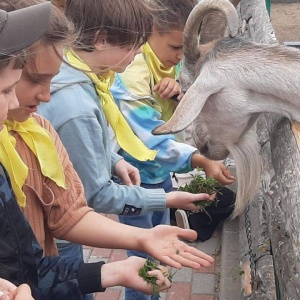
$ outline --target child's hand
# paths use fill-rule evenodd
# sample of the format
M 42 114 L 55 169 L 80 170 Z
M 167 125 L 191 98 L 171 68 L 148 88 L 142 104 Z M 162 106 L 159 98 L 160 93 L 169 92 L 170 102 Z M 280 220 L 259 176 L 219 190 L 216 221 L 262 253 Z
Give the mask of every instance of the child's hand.
M 213 201 L 216 195 L 216 194 L 209 195 L 205 193 L 194 194 L 186 192 L 180 191 L 174 191 L 166 194 L 166 206 L 170 208 L 179 208 L 191 211 L 198 211 L 200 207 L 196 205 L 195 202 L 202 201 Z
M 31 295 L 31 291 L 29 286 L 27 284 L 23 284 L 18 287 L 17 287 L 13 284 L 7 280 L 0 278 L 0 288 L 1 290 L 0 295 L 0 299 L 3 300 L 34 300 Z
M 119 177 L 123 182 L 125 185 L 129 186 L 133 185 L 137 185 L 139 186 L 141 182 L 140 179 L 140 174 L 138 169 L 127 162 L 124 159 L 120 159 L 115 165 L 114 171 L 115 175 Z
M 158 225 L 150 229 L 145 229 L 135 236 L 138 247 L 138 249 L 149 254 L 156 259 L 163 263 L 176 268 L 180 268 L 183 266 L 189 267 L 195 269 L 199 269 L 201 266 L 208 267 L 214 262 L 213 258 L 194 247 L 188 245 L 181 240 L 184 239 L 193 241 L 197 238 L 197 234 L 195 231 L 187 229 L 183 229 L 176 226 Z
M 228 170 L 224 164 L 219 161 L 206 160 L 208 161 L 203 166 L 203 170 L 208 178 L 209 177 L 216 179 L 221 185 L 225 185 L 232 184 L 235 180 L 235 179 L 232 173 Z
M 119 285 L 140 291 L 146 294 L 153 294 L 154 292 L 153 285 L 146 282 L 139 274 L 139 270 L 143 268 L 146 260 L 139 257 L 133 256 L 124 260 L 113 262 L 108 263 L 103 265 L 101 270 L 101 274 L 102 286 L 106 288 L 107 287 L 115 286 Z M 168 269 L 162 266 L 159 266 L 160 270 L 149 271 L 148 275 L 156 277 L 157 291 L 158 292 L 171 288 L 171 282 L 165 274 L 168 274 Z
M 176 80 L 171 78 L 165 77 L 159 83 L 154 86 L 153 91 L 158 93 L 159 96 L 164 99 L 168 99 L 176 95 L 178 95 L 178 99 L 179 101 L 182 97 L 182 94 L 181 89 L 179 84 Z
M 205 173 L 207 178 L 213 178 L 219 182 L 222 186 L 231 184 L 235 181 L 235 177 L 233 175 L 226 167 L 222 162 L 218 161 L 214 161 L 207 158 L 200 154 L 196 153 L 195 152 L 192 156 L 191 161 L 192 168 L 202 168 Z

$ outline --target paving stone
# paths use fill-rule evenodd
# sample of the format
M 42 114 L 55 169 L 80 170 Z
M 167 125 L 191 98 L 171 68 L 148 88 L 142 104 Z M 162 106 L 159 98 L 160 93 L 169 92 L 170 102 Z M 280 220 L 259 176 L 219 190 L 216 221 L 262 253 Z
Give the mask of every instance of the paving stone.
M 110 260 L 111 262 L 116 261 L 118 261 L 126 259 L 127 257 L 126 251 L 118 249 L 114 249 L 112 252 L 111 257 L 110 255 Z
M 206 253 L 207 254 L 211 255 L 215 253 L 216 248 L 219 246 L 220 242 L 220 241 L 219 237 L 212 237 L 212 238 L 204 242 L 193 243 L 193 247 L 194 246 L 198 249 Z
M 91 248 L 85 248 L 84 246 L 83 252 L 83 256 L 84 262 L 88 262 L 91 255 L 93 249 Z
M 170 290 L 160 294 L 160 300 L 225 300 L 219 297 L 218 291 L 219 287 L 220 266 L 221 252 L 221 234 L 225 235 L 225 232 L 234 233 L 235 227 L 234 223 L 225 224 L 227 230 L 223 231 L 223 225 L 218 228 L 211 239 L 205 242 L 201 242 L 187 243 L 190 245 L 210 255 L 214 256 L 216 265 L 214 264 L 208 268 L 203 267 L 198 270 L 194 270 L 184 267 L 179 270 L 172 268 L 169 270 L 172 272 L 176 271 L 173 280 L 173 284 Z M 107 249 L 84 247 L 84 252 L 85 260 L 92 262 L 102 260 L 106 262 L 122 260 L 127 258 L 126 251 L 118 249 Z M 99 293 L 95 294 L 95 300 L 125 300 L 125 289 L 122 287 L 109 288 L 105 293 Z M 227 256 L 230 258 L 231 253 L 227 253 L 226 246 L 225 248 L 226 256 L 225 260 L 228 261 Z M 116 221 L 118 216 L 112 215 L 107 216 Z M 236 240 L 231 240 L 232 245 L 236 244 Z M 234 298 L 228 298 L 227 300 L 241 300 Z M 237 295 L 240 291 L 239 289 L 236 293 Z M 221 268 L 225 268 L 223 264 Z
M 89 263 L 93 263 L 97 262 L 102 261 L 108 262 L 108 259 L 107 258 L 103 258 L 96 256 L 90 256 L 89 260 L 88 261 Z
M 103 293 L 96 293 L 94 299 L 95 300 L 119 300 L 121 293 L 121 291 L 117 289 L 108 289 Z
M 173 278 L 173 282 L 192 282 L 193 270 L 189 268 L 183 267 L 182 269 L 176 270 L 172 272 L 176 272 Z
M 239 224 L 238 220 L 233 221 L 224 223 L 222 238 L 221 264 L 220 281 L 220 289 L 219 296 L 221 300 L 240 300 L 241 283 L 241 279 L 239 273 L 239 262 L 240 258 L 239 243 Z
M 198 273 L 196 274 L 194 274 L 192 285 L 192 293 L 195 294 L 195 293 L 202 294 L 212 294 L 212 296 L 215 292 L 215 276 L 214 274 L 210 274 L 202 273 L 204 274 Z
M 239 218 L 238 218 L 233 219 L 235 220 L 229 221 L 224 222 L 223 231 L 232 231 L 236 232 L 239 231 Z
M 216 256 L 214 255 L 212 255 L 214 259 L 214 262 L 208 267 L 204 267 L 204 266 L 202 267 L 198 270 L 194 270 L 195 273 L 211 273 L 211 274 L 215 273 L 215 268 Z
M 93 256 L 106 257 L 110 257 L 110 256 L 112 253 L 112 249 L 98 248 L 94 248 L 92 254 Z
M 191 290 L 191 285 L 188 283 L 174 283 L 168 293 L 166 300 L 186 300 L 190 298 Z
M 193 294 L 190 299 L 191 300 L 212 300 L 216 299 L 213 297 L 215 296 L 209 295 Z

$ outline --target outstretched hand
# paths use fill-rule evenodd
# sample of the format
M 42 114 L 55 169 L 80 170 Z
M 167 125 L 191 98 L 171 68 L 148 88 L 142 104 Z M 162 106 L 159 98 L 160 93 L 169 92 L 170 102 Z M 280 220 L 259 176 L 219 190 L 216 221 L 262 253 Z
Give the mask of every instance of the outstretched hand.
M 151 229 L 144 229 L 137 237 L 138 248 L 149 254 L 156 259 L 163 263 L 176 268 L 180 268 L 183 266 L 189 267 L 194 269 L 198 269 L 202 266 L 209 267 L 214 261 L 212 257 L 199 250 L 194 247 L 188 245 L 179 239 L 194 240 L 198 237 L 195 231 L 187 229 L 183 229 L 176 226 L 159 225 Z

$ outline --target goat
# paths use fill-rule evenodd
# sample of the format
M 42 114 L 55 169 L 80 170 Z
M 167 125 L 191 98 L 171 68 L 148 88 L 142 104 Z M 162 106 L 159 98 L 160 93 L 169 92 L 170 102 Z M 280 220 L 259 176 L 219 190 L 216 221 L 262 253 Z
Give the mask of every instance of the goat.
M 173 115 L 169 121 L 153 130 L 153 134 L 160 134 L 175 133 L 183 130 L 191 124 L 193 139 L 200 153 L 213 160 L 223 160 L 231 153 L 236 164 L 237 180 L 237 196 L 233 217 L 239 215 L 254 197 L 259 187 L 262 164 L 259 152 L 260 150 L 254 125 L 261 113 L 269 112 L 279 114 L 295 121 L 300 121 L 300 50 L 277 44 L 259 44 L 238 36 L 232 37 L 226 36 L 203 45 L 199 44 L 198 34 L 200 25 L 203 21 L 204 12 L 209 13 L 211 8 L 214 12 L 219 7 L 221 12 L 227 11 L 227 20 L 229 32 L 236 33 L 235 28 L 238 18 L 235 8 L 228 0 L 200 0 L 188 18 L 184 34 L 184 56 L 181 78 L 188 89 Z M 220 8 L 227 6 L 226 10 Z

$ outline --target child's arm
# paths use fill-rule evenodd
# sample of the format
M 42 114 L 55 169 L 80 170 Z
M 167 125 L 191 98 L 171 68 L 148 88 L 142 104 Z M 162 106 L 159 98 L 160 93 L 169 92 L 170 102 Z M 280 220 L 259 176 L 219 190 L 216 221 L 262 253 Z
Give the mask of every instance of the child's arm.
M 37 265 L 39 277 L 39 284 L 38 288 L 40 293 L 48 299 L 56 299 L 59 297 L 64 297 L 64 299 L 76 299 L 83 294 L 98 292 L 104 292 L 106 288 L 116 286 L 122 286 L 132 288 L 147 294 L 153 293 L 153 286 L 149 284 L 142 278 L 138 275 L 139 269 L 143 267 L 146 260 L 138 257 L 133 257 L 119 261 L 106 263 L 102 262 L 90 263 L 80 263 L 80 264 L 65 260 L 58 256 L 48 256 L 37 260 Z M 162 270 L 157 270 L 148 275 L 157 277 L 156 283 L 159 284 L 158 291 L 162 291 L 170 287 L 170 282 L 163 274 L 163 272 L 168 272 L 166 268 L 161 266 Z M 25 298 L 29 300 L 34 298 Z M 25 300 L 22 296 L 20 299 Z
M 165 264 L 178 268 L 185 266 L 198 269 L 202 266 L 208 267 L 213 262 L 213 258 L 199 250 L 184 243 L 180 239 L 195 240 L 197 235 L 195 231 L 180 228 L 175 226 L 159 225 L 150 229 L 146 229 L 129 226 L 114 221 L 94 212 L 88 212 L 81 220 L 66 233 L 59 238 L 90 246 L 113 249 L 128 249 L 146 252 L 153 257 Z

